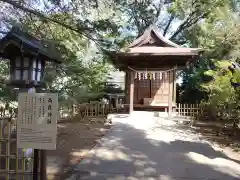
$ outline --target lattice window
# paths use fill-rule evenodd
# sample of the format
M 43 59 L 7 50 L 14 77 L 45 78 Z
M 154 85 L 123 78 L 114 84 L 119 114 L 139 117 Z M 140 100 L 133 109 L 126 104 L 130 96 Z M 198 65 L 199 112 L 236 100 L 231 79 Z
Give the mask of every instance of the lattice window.
M 163 78 L 166 82 L 167 81 L 169 80 L 169 76 L 170 72 L 167 72 L 163 74 Z
M 145 87 L 145 88 L 149 87 L 149 80 L 147 79 L 140 79 L 142 80 L 138 80 L 139 87 Z
M 152 81 L 152 87 L 154 88 L 158 88 L 163 84 L 163 80 L 157 79 L 153 80 Z
M 13 120 L 9 121 L 9 115 L 11 114 L 6 114 L 6 116 L 0 117 L 0 132 L 1 130 L 0 136 L 1 140 L 0 145 L 0 179 L 9 180 L 13 179 L 22 180 L 31 180 L 33 179 L 32 175 L 33 165 L 33 152 L 29 149 L 21 149 L 17 147 L 16 134 L 16 120 Z

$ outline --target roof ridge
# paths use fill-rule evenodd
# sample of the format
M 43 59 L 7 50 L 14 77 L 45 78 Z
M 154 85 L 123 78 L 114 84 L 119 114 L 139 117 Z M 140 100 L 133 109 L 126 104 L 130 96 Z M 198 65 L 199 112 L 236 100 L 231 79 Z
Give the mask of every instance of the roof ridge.
M 168 44 L 174 47 L 181 47 L 181 46 L 173 42 L 164 36 L 162 34 L 156 26 L 155 27 L 154 26 L 152 30 L 157 36 L 158 37 L 167 44 Z
M 155 34 L 159 41 L 161 41 L 165 44 L 171 47 L 177 47 L 175 48 L 181 47 L 181 46 L 175 43 L 163 36 L 159 30 L 159 28 L 155 25 L 150 25 L 144 32 L 141 36 L 134 40 L 128 47 L 128 48 L 139 47 L 143 45 L 148 43 L 150 39 L 152 31 Z

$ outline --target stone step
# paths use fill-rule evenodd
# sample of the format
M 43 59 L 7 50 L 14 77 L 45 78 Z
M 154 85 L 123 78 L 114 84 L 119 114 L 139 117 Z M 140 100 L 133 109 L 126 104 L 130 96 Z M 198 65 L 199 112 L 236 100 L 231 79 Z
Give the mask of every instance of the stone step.
M 132 116 L 143 116 L 154 117 L 155 113 L 156 112 L 148 111 L 133 111 L 131 115 Z
M 127 114 L 109 114 L 107 118 L 107 119 L 118 118 L 137 117 L 135 118 L 152 118 L 150 117 L 156 118 L 156 117 L 168 119 L 169 117 L 168 118 L 168 113 L 166 112 L 161 112 L 145 111 L 133 111 L 131 115 Z M 187 116 L 179 116 L 175 113 L 173 111 L 171 118 L 169 119 L 176 121 L 190 121 L 194 118 Z

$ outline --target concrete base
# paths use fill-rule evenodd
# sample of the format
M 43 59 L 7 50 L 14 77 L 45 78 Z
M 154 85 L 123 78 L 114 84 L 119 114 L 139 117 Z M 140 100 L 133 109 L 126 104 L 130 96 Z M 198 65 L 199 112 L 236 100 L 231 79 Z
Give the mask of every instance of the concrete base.
M 138 116 L 138 117 L 141 116 L 156 117 L 169 117 L 169 116 L 168 112 L 164 112 L 152 111 L 135 111 L 131 113 L 131 116 L 135 116 L 133 117 Z M 175 117 L 177 116 L 176 112 L 172 112 L 171 117 Z

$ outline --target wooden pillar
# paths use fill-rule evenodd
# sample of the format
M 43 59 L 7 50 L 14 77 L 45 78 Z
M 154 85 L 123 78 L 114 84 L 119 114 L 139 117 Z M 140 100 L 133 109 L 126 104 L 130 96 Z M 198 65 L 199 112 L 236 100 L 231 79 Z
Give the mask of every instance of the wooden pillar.
M 109 99 L 109 107 L 113 106 L 112 105 L 112 96 L 110 94 Z
M 168 74 L 169 80 L 169 87 L 168 102 L 168 117 L 171 118 L 172 114 L 172 107 L 173 93 L 173 73 L 171 70 Z
M 133 107 L 134 103 L 133 105 L 134 101 L 134 72 L 132 71 L 128 74 L 130 74 L 130 98 L 129 111 L 130 115 L 133 111 Z
M 129 104 L 129 72 L 127 69 L 125 72 L 125 89 L 124 92 L 125 90 L 124 104 Z
M 173 79 L 174 85 L 173 90 L 174 88 L 173 93 L 173 101 L 176 105 L 176 96 L 177 92 L 176 79 L 176 70 L 174 70 L 173 73 Z
M 177 74 L 175 73 L 177 72 L 176 69 L 173 71 L 173 84 L 174 82 L 173 89 L 173 101 L 175 105 L 174 108 L 174 114 L 176 114 L 177 103 L 176 100 L 177 93 L 176 78 Z
M 117 113 L 119 108 L 119 103 L 118 94 L 116 97 L 116 101 L 115 99 L 116 103 L 116 107 Z

